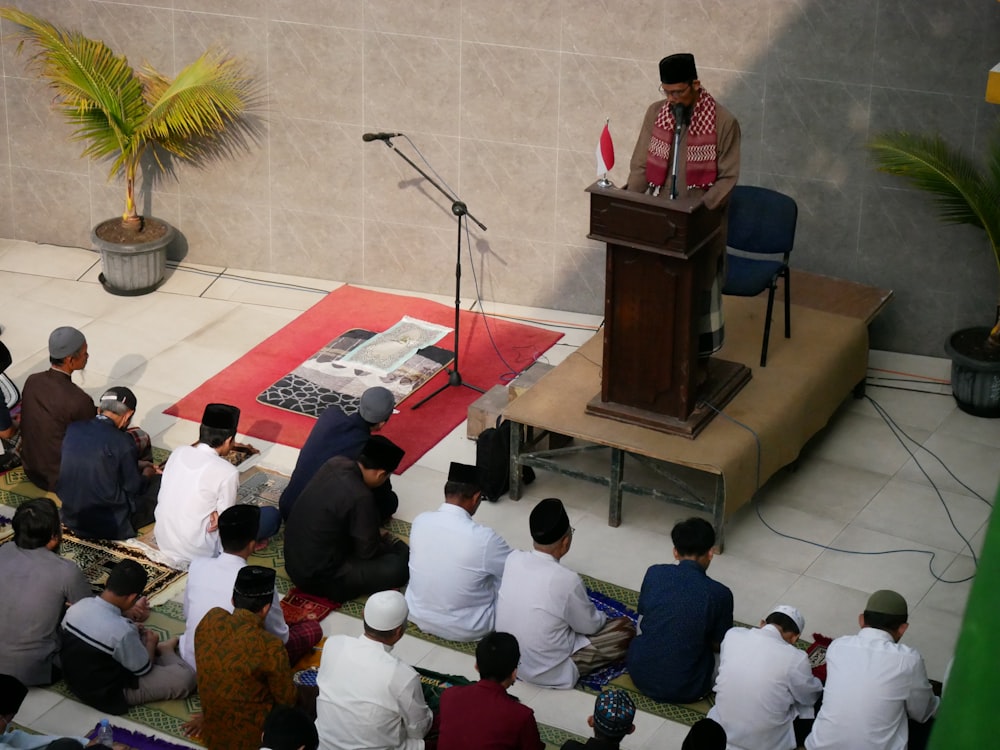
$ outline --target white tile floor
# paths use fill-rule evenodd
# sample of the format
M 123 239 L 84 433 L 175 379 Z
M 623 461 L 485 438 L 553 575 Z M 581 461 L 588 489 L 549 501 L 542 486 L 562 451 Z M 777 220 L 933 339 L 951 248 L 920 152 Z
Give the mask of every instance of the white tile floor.
M 974 571 L 970 551 L 948 522 L 943 503 L 978 554 L 990 509 L 975 493 L 992 500 L 1000 473 L 1000 420 L 976 419 L 957 411 L 946 387 L 932 382 L 949 377 L 947 360 L 873 351 L 871 367 L 931 380 L 917 393 L 870 386 L 869 392 L 917 443 L 904 449 L 869 402 L 848 400 L 825 429 L 805 449 L 796 471 L 782 471 L 759 492 L 759 512 L 748 505 L 728 521 L 726 553 L 717 557 L 709 572 L 734 590 L 737 619 L 756 623 L 772 603 L 787 602 L 800 607 L 807 618 L 807 631 L 835 636 L 856 630 L 856 618 L 872 588 L 891 587 L 906 595 L 913 613 L 905 641 L 923 652 L 931 677 L 941 678 L 954 646 L 970 584 L 936 582 L 928 567 L 930 555 L 918 552 L 883 555 L 848 554 L 781 537 L 765 526 L 761 519 L 783 533 L 861 553 L 903 548 L 935 553 L 930 566 L 940 577 L 963 578 Z M 131 299 L 109 295 L 98 285 L 99 259 L 90 251 L 0 240 L 0 298 L 3 302 L 3 339 L 15 357 L 8 374 L 18 383 L 47 365 L 45 346 L 49 330 L 60 325 L 76 325 L 87 334 L 92 358 L 78 383 L 95 396 L 109 384 L 128 384 L 139 398 L 138 422 L 154 435 L 154 443 L 169 449 L 193 440 L 196 426 L 162 414 L 162 410 L 290 321 L 339 284 L 330 281 L 199 266 L 170 269 L 166 283 L 154 294 Z M 622 527 L 608 528 L 606 490 L 542 472 L 524 500 L 484 506 L 476 519 L 500 531 L 515 547 L 528 547 L 527 512 L 538 498 L 557 494 L 567 503 L 577 533 L 567 566 L 636 589 L 648 565 L 671 558 L 670 526 L 687 512 L 648 498 L 626 496 Z M 474 462 L 475 449 L 462 424 L 394 483 L 403 501 L 398 515 L 407 520 L 439 504 L 448 462 Z M 97 722 L 97 713 L 49 691 L 33 689 L 17 720 L 42 732 L 80 734 Z M 592 698 L 576 691 L 550 691 L 519 683 L 513 691 L 535 710 L 540 721 L 586 735 Z M 542 358 L 555 365 L 591 336 L 599 317 L 485 303 L 487 313 L 558 321 L 565 337 Z M 407 637 L 396 649 L 403 658 L 432 668 L 475 677 L 471 658 Z M 624 748 L 678 748 L 686 728 L 642 713 Z M 253 440 L 262 450 L 260 465 L 289 473 L 297 451 Z M 359 633 L 360 622 L 336 613 L 324 621 L 324 632 Z M 963 484 L 957 483 L 919 445 L 934 451 Z M 916 467 L 918 458 L 931 480 Z

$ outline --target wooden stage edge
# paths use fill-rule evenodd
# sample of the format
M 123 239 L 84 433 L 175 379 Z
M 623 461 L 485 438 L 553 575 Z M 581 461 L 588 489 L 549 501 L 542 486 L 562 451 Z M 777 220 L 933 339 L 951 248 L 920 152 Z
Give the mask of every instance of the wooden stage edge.
M 781 337 L 783 305 L 776 304 L 767 368 L 757 366 L 767 298 L 725 297 L 726 337 L 720 357 L 752 367 L 753 379 L 728 405 L 704 404 L 731 418 L 715 418 L 694 440 L 588 413 L 587 404 L 600 389 L 600 368 L 603 334 L 599 333 L 505 408 L 503 416 L 526 429 L 512 431 L 510 464 L 512 500 L 522 497 L 521 466 L 530 466 L 609 487 L 609 526 L 621 524 L 623 492 L 648 495 L 712 515 L 721 550 L 725 519 L 748 501 L 773 474 L 796 459 L 805 443 L 825 425 L 840 405 L 866 377 L 868 354 L 868 325 L 891 299 L 891 291 L 792 269 L 792 338 Z M 626 455 L 652 467 L 668 485 L 682 487 L 681 496 L 657 486 L 633 484 L 624 477 Z M 593 473 L 565 463 L 570 454 L 610 448 L 611 459 L 604 472 Z M 556 450 L 537 450 L 537 436 L 546 432 L 574 437 L 574 445 Z M 684 478 L 692 469 L 712 481 L 713 489 L 694 492 Z M 652 346 L 648 356 L 658 355 Z

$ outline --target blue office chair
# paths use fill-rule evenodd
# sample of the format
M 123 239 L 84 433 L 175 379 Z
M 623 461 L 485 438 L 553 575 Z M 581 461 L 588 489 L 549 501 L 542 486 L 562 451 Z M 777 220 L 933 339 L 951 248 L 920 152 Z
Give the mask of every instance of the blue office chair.
M 755 296 L 768 289 L 768 299 L 760 361 L 760 367 L 766 366 L 770 329 L 775 293 L 779 279 L 784 278 L 785 338 L 790 338 L 790 278 L 788 262 L 793 245 L 797 220 L 797 205 L 792 198 L 782 193 L 762 187 L 737 185 L 730 196 L 728 212 L 727 265 L 726 278 L 722 293 L 737 296 Z M 741 251 L 735 255 L 731 250 Z

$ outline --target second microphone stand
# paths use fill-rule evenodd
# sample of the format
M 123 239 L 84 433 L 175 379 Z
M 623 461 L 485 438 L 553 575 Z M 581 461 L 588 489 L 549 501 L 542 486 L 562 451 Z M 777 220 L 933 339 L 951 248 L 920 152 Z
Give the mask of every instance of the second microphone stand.
M 455 267 L 455 289 L 454 364 L 453 368 L 445 368 L 448 378 L 446 383 L 416 403 L 412 408 L 416 409 L 450 387 L 462 386 L 484 394 L 484 389 L 463 381 L 460 371 L 460 350 L 459 345 L 461 293 L 461 261 L 463 218 L 469 219 L 484 231 L 488 229 L 469 212 L 465 203 L 457 199 L 391 143 L 391 138 L 385 138 L 386 145 L 423 177 L 451 202 L 451 209 L 456 218 L 457 226 L 456 262 Z

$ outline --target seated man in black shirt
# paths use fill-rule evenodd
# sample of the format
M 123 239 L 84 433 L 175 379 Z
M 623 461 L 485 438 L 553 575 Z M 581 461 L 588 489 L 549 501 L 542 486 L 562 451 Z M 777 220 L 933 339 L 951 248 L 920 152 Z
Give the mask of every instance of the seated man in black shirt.
M 286 523 L 284 554 L 288 573 L 294 584 L 305 592 L 338 601 L 402 586 L 408 581 L 409 547 L 380 528 L 380 512 L 372 491 L 385 482 L 401 461 L 404 451 L 386 438 L 376 435 L 369 439 L 357 460 L 341 456 L 330 459 L 322 466 L 300 495 Z

